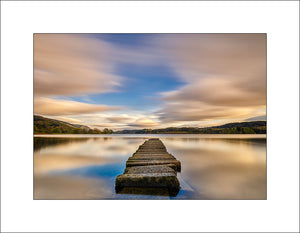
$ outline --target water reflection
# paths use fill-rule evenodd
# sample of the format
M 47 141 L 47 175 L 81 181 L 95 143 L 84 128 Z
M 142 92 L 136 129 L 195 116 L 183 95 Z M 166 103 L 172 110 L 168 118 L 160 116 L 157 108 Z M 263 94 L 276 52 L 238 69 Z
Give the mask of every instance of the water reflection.
M 66 138 L 58 137 L 59 138 L 52 137 L 54 138 L 46 137 L 34 137 L 34 151 L 38 151 L 43 148 L 54 146 L 62 144 L 68 144 L 74 142 L 80 142 L 88 140 L 87 138 Z
M 114 181 L 117 175 L 122 174 L 125 168 L 125 162 L 136 150 L 141 143 L 152 135 L 113 135 L 108 137 L 100 135 L 95 136 L 78 135 L 74 137 L 34 137 L 34 199 L 41 199 L 266 199 L 266 140 L 264 135 L 163 135 L 158 135 L 169 151 L 182 163 L 182 172 L 178 173 L 181 189 L 176 197 L 169 197 L 161 189 L 161 193 L 147 192 L 139 190 L 129 190 L 120 194 L 114 193 Z
M 105 199 L 113 194 L 112 193 L 106 182 L 104 180 L 92 178 L 81 177 L 77 177 L 65 175 L 56 175 L 52 176 L 48 175 L 34 175 L 34 199 L 53 200 L 53 199 L 64 200 L 69 200 L 76 199 L 74 200 L 85 199 Z
M 202 139 L 182 140 L 179 138 L 173 138 L 170 140 L 165 137 L 164 142 L 171 153 L 175 154 L 182 164 L 182 171 L 181 173 L 182 179 L 186 180 L 195 192 L 192 199 L 266 199 L 266 144 L 265 139 L 250 140 L 240 139 L 242 140 L 233 139 Z

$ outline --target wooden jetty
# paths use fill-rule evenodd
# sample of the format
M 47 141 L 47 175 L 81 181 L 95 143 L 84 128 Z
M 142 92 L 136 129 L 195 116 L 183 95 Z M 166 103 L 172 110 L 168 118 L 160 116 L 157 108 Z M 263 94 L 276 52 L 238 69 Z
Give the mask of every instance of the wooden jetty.
M 181 163 L 174 156 L 167 152 L 165 145 L 157 138 L 151 138 L 153 139 L 146 140 L 143 144 L 139 146 L 138 150 L 130 157 L 126 163 L 126 168 L 123 174 L 118 176 L 115 181 L 115 189 L 117 193 L 121 192 L 125 188 L 160 188 L 167 189 L 171 196 L 176 195 L 180 189 L 180 185 L 177 176 L 177 172 L 180 172 L 181 168 Z

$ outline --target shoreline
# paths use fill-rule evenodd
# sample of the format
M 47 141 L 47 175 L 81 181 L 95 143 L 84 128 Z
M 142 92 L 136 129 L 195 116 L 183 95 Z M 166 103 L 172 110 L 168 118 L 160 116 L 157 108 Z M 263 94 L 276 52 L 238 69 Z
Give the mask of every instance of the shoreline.
M 79 137 L 86 138 L 101 138 L 116 137 L 125 138 L 127 137 L 132 138 L 136 137 L 137 138 L 145 138 L 160 137 L 165 138 L 177 136 L 191 138 L 227 138 L 240 139 L 263 138 L 261 139 L 267 138 L 267 134 L 36 134 L 32 135 L 35 137 L 54 138 L 61 138 L 68 137 L 81 138 Z

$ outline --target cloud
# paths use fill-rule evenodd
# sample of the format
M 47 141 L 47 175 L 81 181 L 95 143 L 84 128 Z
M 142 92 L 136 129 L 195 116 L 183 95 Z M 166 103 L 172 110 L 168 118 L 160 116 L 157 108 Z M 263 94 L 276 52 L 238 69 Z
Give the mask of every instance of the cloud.
M 246 119 L 246 121 L 266 121 L 267 120 L 267 116 L 265 115 L 260 115 L 262 116 L 257 116 Z
M 63 100 L 53 99 L 44 97 L 34 98 L 34 113 L 37 114 L 49 116 L 68 115 L 79 114 L 90 113 L 94 113 L 98 112 L 116 110 L 121 108 L 116 107 L 112 107 L 104 105 L 96 105 L 84 103 L 68 100 Z M 77 119 L 72 119 L 75 120 Z
M 95 124 L 91 125 L 91 126 L 99 128 L 111 128 L 115 127 L 115 124 L 110 124 L 108 123 L 104 124 L 106 123 L 102 124 Z
M 256 116 L 258 111 L 266 107 L 266 34 L 181 34 L 177 36 L 171 35 L 166 35 L 160 42 L 162 50 L 169 56 L 169 63 L 180 79 L 187 83 L 177 90 L 161 93 L 162 107 L 158 112 L 160 119 L 165 122 L 172 121 L 195 121 L 221 119 L 245 118 Z
M 186 102 L 182 101 L 175 104 L 165 104 L 164 108 L 158 111 L 159 119 L 164 122 L 191 121 L 200 121 L 222 119 L 226 118 L 224 119 L 244 118 L 252 115 L 253 111 L 252 108 L 246 107 L 235 107 L 219 106 L 209 105 L 199 101 L 190 101 Z
M 113 63 L 111 62 L 112 48 L 108 43 L 78 34 L 34 34 L 34 90 L 35 96 L 76 95 L 80 95 L 94 93 L 101 93 L 114 91 L 121 85 L 122 77 L 113 74 Z
M 144 119 L 139 119 L 133 123 L 129 124 L 128 125 L 128 126 L 141 128 L 146 127 L 154 127 L 159 125 L 159 124 L 151 119 L 143 118 Z
M 225 77 L 221 75 L 215 77 L 209 77 L 196 80 L 175 91 L 167 92 L 162 94 L 162 99 L 168 101 L 201 101 L 207 104 L 218 106 L 243 106 L 241 107 L 251 106 L 266 105 L 266 90 L 262 91 L 251 91 L 241 87 L 237 86 L 235 81 L 230 78 L 232 77 Z
M 56 119 L 62 120 L 63 121 L 72 123 L 81 124 L 88 126 L 91 128 L 98 128 L 101 130 L 104 128 L 108 128 L 114 130 L 130 129 L 133 127 L 137 129 L 150 128 L 156 127 L 156 128 L 160 126 L 156 116 L 129 112 L 125 113 L 123 109 L 109 109 L 107 112 L 106 109 L 102 108 L 103 112 L 78 113 L 67 114 L 63 117 L 55 115 L 55 112 L 53 112 L 53 115 L 49 115 Z M 76 103 L 76 105 L 82 103 Z M 111 110 L 116 110 L 114 112 Z M 94 110 L 93 108 L 90 110 Z
M 74 124 L 80 124 L 84 121 L 81 120 L 68 117 L 63 117 L 59 116 L 54 118 L 57 120 L 58 120 Z
M 130 117 L 120 116 L 109 116 L 111 117 L 107 117 L 106 120 L 113 123 L 125 123 L 131 120 L 131 119 Z

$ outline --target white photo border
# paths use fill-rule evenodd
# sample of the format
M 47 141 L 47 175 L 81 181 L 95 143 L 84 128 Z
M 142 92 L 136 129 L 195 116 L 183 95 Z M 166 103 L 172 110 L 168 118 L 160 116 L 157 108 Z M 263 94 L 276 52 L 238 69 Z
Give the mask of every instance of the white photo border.
M 289 232 L 299 230 L 299 45 L 299 2 L 244 1 L 240 2 L 232 1 L 222 2 L 186 1 L 146 2 L 108 2 L 30 1 L 6 2 L 1 2 L 1 218 L 2 232 L 75 232 L 116 231 L 120 232 L 153 231 L 241 232 L 246 231 L 273 232 L 280 231 Z M 32 172 L 33 140 L 33 33 L 117 33 L 267 33 L 267 56 L 268 60 L 267 95 L 267 118 L 268 194 L 267 200 L 249 201 L 190 201 L 186 200 L 176 201 L 153 201 L 105 200 L 59 201 L 33 200 L 32 188 L 33 182 Z

